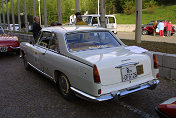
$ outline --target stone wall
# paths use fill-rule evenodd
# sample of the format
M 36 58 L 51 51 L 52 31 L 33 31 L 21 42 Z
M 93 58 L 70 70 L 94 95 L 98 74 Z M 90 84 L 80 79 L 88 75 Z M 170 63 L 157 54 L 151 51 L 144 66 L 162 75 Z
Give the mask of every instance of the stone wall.
M 159 64 L 159 73 L 160 77 L 164 77 L 169 79 L 176 80 L 176 54 L 170 54 L 157 52 L 153 52 L 157 55 L 157 57 Z

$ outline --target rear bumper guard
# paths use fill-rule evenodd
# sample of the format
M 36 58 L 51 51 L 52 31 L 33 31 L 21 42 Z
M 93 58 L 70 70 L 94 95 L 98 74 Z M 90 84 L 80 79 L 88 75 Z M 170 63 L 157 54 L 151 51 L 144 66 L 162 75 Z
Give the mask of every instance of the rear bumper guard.
M 159 82 L 159 80 L 151 80 L 153 81 L 149 81 L 145 83 L 135 86 L 131 87 L 121 90 L 112 92 L 108 94 L 103 95 L 99 97 L 95 97 L 81 91 L 76 89 L 77 88 L 71 87 L 71 91 L 72 90 L 77 94 L 80 96 L 81 95 L 83 97 L 87 98 L 87 99 L 100 102 L 100 101 L 104 101 L 109 100 L 117 97 L 115 96 L 119 96 L 118 97 L 126 95 L 134 92 L 139 91 L 146 88 L 151 88 L 149 87 L 153 88 L 153 86 L 156 86 Z

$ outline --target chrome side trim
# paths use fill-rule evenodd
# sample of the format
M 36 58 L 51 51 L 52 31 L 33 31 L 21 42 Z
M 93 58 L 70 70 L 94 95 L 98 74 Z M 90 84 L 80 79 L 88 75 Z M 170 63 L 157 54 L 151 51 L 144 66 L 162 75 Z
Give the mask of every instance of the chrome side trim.
M 55 81 L 52 77 L 40 70 L 36 67 L 28 62 L 29 65 L 33 68 L 40 72 L 42 74 L 49 78 L 55 82 Z
M 115 98 L 115 96 L 119 96 L 118 97 L 126 95 L 140 90 L 151 87 L 153 85 L 157 85 L 159 82 L 159 80 L 151 80 L 153 81 L 149 81 L 145 83 L 141 84 L 137 86 L 130 87 L 122 90 L 116 91 L 103 95 L 99 97 L 92 96 L 75 88 L 74 87 L 70 87 L 71 89 L 72 90 L 77 94 L 82 96 L 91 100 L 101 102 L 99 101 L 104 101 L 109 100 Z
M 10 48 L 16 50 L 21 48 L 19 47 L 15 47 L 9 46 Z
M 80 94 L 84 96 L 93 100 L 95 100 L 97 98 L 90 95 L 79 90 L 73 87 L 70 87 L 71 90 L 75 91 L 75 92 Z
M 138 62 L 132 62 L 128 63 L 122 64 L 121 65 L 114 67 L 117 68 L 121 68 L 125 66 L 136 65 L 140 63 Z

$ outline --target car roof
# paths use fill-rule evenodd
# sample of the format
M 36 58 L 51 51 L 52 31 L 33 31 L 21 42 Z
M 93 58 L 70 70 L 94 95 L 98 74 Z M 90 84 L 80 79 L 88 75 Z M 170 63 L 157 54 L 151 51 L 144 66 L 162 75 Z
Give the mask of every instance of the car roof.
M 65 33 L 79 31 L 92 31 L 99 30 L 103 31 L 102 30 L 106 31 L 110 31 L 108 29 L 97 27 L 90 26 L 84 25 L 80 26 L 82 25 L 78 26 L 79 25 L 75 26 L 77 25 L 68 26 L 64 25 L 66 26 L 56 26 L 43 28 L 42 31 L 46 31 L 55 32 Z

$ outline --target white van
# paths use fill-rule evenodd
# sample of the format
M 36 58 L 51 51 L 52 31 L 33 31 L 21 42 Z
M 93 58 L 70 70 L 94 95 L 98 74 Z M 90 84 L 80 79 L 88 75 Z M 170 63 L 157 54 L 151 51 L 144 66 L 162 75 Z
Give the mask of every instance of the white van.
M 100 25 L 100 15 L 96 14 L 89 14 L 87 15 L 82 15 L 82 17 L 83 21 L 88 23 L 89 26 L 95 26 L 99 27 Z M 117 26 L 116 19 L 114 15 L 105 15 L 106 28 L 110 30 L 116 34 L 117 32 Z M 71 15 L 73 16 L 70 16 L 70 22 L 71 24 L 75 24 L 76 15 L 75 17 L 75 15 Z

